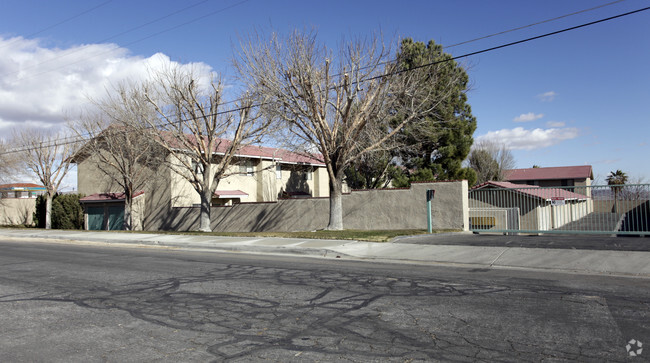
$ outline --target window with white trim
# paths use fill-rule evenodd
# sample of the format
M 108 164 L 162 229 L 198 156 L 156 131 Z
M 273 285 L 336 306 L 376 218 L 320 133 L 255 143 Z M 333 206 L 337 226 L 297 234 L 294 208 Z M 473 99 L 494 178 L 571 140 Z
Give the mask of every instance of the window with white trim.
M 277 163 L 279 164 L 276 164 L 276 179 L 282 179 L 282 171 L 281 164 Z
M 313 178 L 313 172 L 311 167 L 307 167 L 309 168 L 305 171 L 305 180 L 312 180 Z
M 247 176 L 253 176 L 254 174 L 253 164 L 251 160 L 246 160 L 241 162 L 240 162 L 239 166 L 240 170 L 240 174 L 244 174 Z
M 203 175 L 203 165 L 194 160 L 192 160 L 192 168 L 195 174 L 199 176 Z

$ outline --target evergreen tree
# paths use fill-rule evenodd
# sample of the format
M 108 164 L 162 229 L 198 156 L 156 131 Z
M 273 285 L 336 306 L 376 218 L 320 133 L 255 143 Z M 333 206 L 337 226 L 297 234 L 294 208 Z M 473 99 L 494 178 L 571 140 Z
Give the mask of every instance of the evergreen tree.
M 476 129 L 476 120 L 467 101 L 466 92 L 468 88 L 469 77 L 463 67 L 453 60 L 451 55 L 443 52 L 443 48 L 432 40 L 426 45 L 422 42 L 415 42 L 408 37 L 402 41 L 401 48 L 402 68 L 407 70 L 433 63 L 440 64 L 440 68 L 432 68 L 427 81 L 423 82 L 422 87 L 429 87 L 434 96 L 431 100 L 431 110 L 426 116 L 426 126 L 417 128 L 407 127 L 403 130 L 402 135 L 408 147 L 402 150 L 398 155 L 408 169 L 429 169 L 435 178 L 439 180 L 468 179 L 473 178 L 470 182 L 474 182 L 476 174 L 467 168 L 462 168 L 462 163 L 467 157 L 473 142 L 473 134 Z M 433 81 L 440 78 L 455 79 L 452 87 L 438 88 L 439 83 Z
M 360 160 L 346 172 L 347 182 L 355 185 L 364 184 L 364 188 L 376 188 L 391 182 L 394 187 L 406 187 L 413 181 L 452 180 L 467 179 L 471 186 L 475 183 L 477 176 L 474 170 L 462 167 L 462 163 L 467 157 L 473 142 L 473 134 L 476 128 L 476 120 L 467 101 L 466 91 L 468 87 L 469 78 L 463 67 L 453 60 L 451 55 L 443 52 L 442 47 L 432 40 L 427 44 L 407 38 L 402 41 L 399 55 L 400 63 L 400 70 L 406 71 L 422 67 L 428 71 L 426 78 L 421 81 L 421 87 L 426 88 L 432 95 L 429 102 L 430 111 L 423 116 L 423 121 L 406 126 L 399 135 L 402 147 L 398 150 L 393 150 L 389 158 L 366 160 Z M 400 109 L 394 110 L 396 124 L 401 121 Z M 368 180 L 380 180 L 385 183 L 367 183 Z M 408 96 L 405 96 L 403 106 L 407 108 Z M 426 67 L 425 64 L 436 63 L 436 67 Z M 397 159 L 402 168 L 395 168 Z
M 52 211 L 51 220 L 53 229 L 82 229 L 84 224 L 84 219 L 83 210 L 79 202 L 82 195 L 78 194 L 55 194 L 52 200 Z M 45 228 L 46 196 L 39 196 L 36 201 L 36 207 L 33 218 L 36 227 Z

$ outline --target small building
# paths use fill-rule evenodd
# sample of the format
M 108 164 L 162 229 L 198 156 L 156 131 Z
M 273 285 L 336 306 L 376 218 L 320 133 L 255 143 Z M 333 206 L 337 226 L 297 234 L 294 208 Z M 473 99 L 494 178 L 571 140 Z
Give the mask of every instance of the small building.
M 32 183 L 13 183 L 11 184 L 4 184 L 0 185 L 0 198 L 37 198 L 37 196 L 42 195 L 46 193 L 46 189 L 44 186 Z
M 125 205 L 126 198 L 124 193 L 97 193 L 78 199 L 84 210 L 85 230 L 124 230 Z M 143 220 L 142 209 L 144 205 L 144 191 L 133 192 L 133 219 L 134 230 L 142 229 Z
M 475 231 L 521 231 L 525 233 L 539 233 L 543 231 L 557 230 L 590 214 L 593 210 L 593 205 L 590 198 L 583 194 L 577 193 L 561 188 L 548 188 L 532 185 L 524 185 L 507 182 L 490 181 L 471 188 L 468 193 L 469 201 L 469 212 L 471 229 Z
M 284 197 L 329 197 L 329 177 L 321 155 L 296 152 L 284 149 L 252 145 L 245 145 L 238 150 L 233 161 L 220 181 L 211 201 L 213 207 L 231 206 L 243 203 L 256 203 L 275 202 Z M 142 206 L 137 212 L 132 213 L 134 229 L 158 230 L 171 223 L 170 212 L 176 208 L 194 208 L 200 206 L 200 196 L 187 178 L 181 175 L 183 168 L 178 158 L 167 153 L 166 160 L 156 169 L 145 167 L 149 176 L 146 185 L 136 187 L 143 190 L 143 195 L 139 196 Z M 119 220 L 124 218 L 124 197 L 118 184 L 103 171 L 100 159 L 92 153 L 79 152 L 73 159 L 77 166 L 78 191 L 89 196 L 81 200 L 88 218 L 87 227 L 93 229 L 120 229 L 123 225 Z M 214 158 L 219 159 L 225 153 L 230 141 L 221 139 L 213 153 Z M 121 218 L 118 212 L 121 207 Z
M 587 188 L 574 188 L 573 191 L 585 195 L 590 196 L 590 188 L 593 177 L 592 165 L 583 165 L 581 166 L 541 167 L 537 168 L 511 169 L 505 171 L 505 176 L 504 180 L 515 184 L 545 187 L 577 187 L 581 186 Z
M 38 196 L 46 193 L 46 189 L 44 186 L 32 183 L 13 183 L 11 184 L 4 184 L 0 185 L 0 225 L 14 226 L 17 225 L 26 225 L 28 226 L 33 224 L 33 215 L 36 205 L 35 200 Z

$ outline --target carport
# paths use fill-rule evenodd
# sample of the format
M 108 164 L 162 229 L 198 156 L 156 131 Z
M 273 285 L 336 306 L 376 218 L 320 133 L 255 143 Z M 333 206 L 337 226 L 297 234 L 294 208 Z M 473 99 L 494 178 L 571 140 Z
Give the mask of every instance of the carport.
M 85 230 L 124 230 L 125 203 L 126 199 L 124 193 L 98 193 L 79 199 L 84 210 L 85 220 Z M 134 194 L 134 201 L 145 193 L 143 192 L 138 192 Z

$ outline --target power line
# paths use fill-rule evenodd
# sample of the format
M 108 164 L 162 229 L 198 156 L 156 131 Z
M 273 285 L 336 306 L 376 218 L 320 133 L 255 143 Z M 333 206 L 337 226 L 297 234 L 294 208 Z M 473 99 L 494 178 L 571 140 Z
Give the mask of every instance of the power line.
M 650 10 L 650 7 L 646 7 L 640 9 L 590 22 L 575 26 L 544 34 L 496 46 L 473 52 L 468 53 L 458 56 L 452 57 L 446 60 L 433 62 L 414 67 L 407 70 L 401 70 L 393 73 L 393 74 L 405 72 L 430 66 L 444 62 L 472 56 L 519 44 L 555 35 L 604 22 L 645 11 Z M 380 75 L 364 80 L 364 81 L 376 79 L 386 76 L 387 75 Z
M 106 5 L 113 0 L 108 0 L 98 5 L 86 10 L 72 16 L 57 23 L 53 24 L 35 32 L 29 34 L 22 38 L 30 38 L 34 36 L 61 25 L 75 19 L 80 17 L 97 9 Z M 17 42 L 19 40 L 15 38 L 15 40 L 4 45 L 0 47 L 2 49 Z
M 455 60 L 493 51 L 547 37 L 578 29 L 627 16 L 645 11 L 650 10 L 650 7 L 643 8 L 609 17 L 552 32 L 492 47 L 472 52 L 438 61 L 432 62 L 411 68 L 407 70 L 401 70 L 368 78 L 357 82 L 357 84 L 393 75 L 407 72 Z M 78 137 L 71 141 L 63 142 L 57 142 L 63 140 L 74 138 L 72 137 L 65 138 L 53 140 L 50 145 L 46 144 L 45 147 L 49 146 L 64 145 L 84 141 Z M 209 117 L 240 111 L 246 109 L 242 107 L 232 109 L 208 114 Z M 27 147 L 9 150 L 4 152 L 0 152 L 1 155 L 31 150 L 33 148 Z M 249 107 L 258 107 L 272 103 L 270 102 L 253 105 Z M 243 99 L 231 101 L 227 102 L 229 103 L 240 101 Z M 221 105 L 227 104 L 223 102 Z
M 590 8 L 585 9 L 551 18 L 521 26 L 494 33 L 476 38 L 446 46 L 442 46 L 443 50 L 489 38 L 520 30 L 547 23 L 572 16 L 609 6 L 626 1 L 627 0 L 618 0 Z M 376 65 L 361 67 L 359 70 L 367 69 L 374 66 L 389 64 L 395 60 L 389 60 L 391 61 L 381 62 Z M 219 105 L 225 105 L 239 101 L 237 100 L 233 100 L 225 102 Z M 340 73 L 332 76 L 340 76 Z
M 563 15 L 518 27 L 487 35 L 469 40 L 443 47 L 443 49 L 447 49 L 503 34 L 558 20 L 564 18 L 612 5 L 627 0 L 618 0 L 609 3 Z M 95 43 L 102 43 L 142 28 L 146 26 L 167 18 L 209 1 L 210 0 L 204 0 L 189 6 L 185 7 L 161 17 L 101 40 Z M 227 7 L 191 20 L 185 23 L 161 31 L 129 43 L 123 45 L 122 47 L 138 43 L 164 33 L 194 22 L 249 1 L 250 0 L 245 0 L 231 5 Z M 99 56 L 109 54 L 116 50 L 116 48 L 96 54 L 62 66 L 25 77 L 24 79 L 28 79 L 83 62 L 89 59 Z M 24 68 L 21 71 L 34 68 L 80 52 L 84 49 L 78 49 L 58 57 L 52 58 L 34 65 Z M 15 71 L 4 75 L 5 76 L 17 73 Z M 386 64 L 387 62 L 380 64 Z
M 549 19 L 544 20 L 537 22 L 514 28 L 491 34 L 480 37 L 446 46 L 442 48 L 446 49 L 466 44 L 477 41 L 512 32 L 547 23 L 579 14 L 591 11 L 625 1 L 627 0 L 618 0 L 612 2 L 603 4 L 598 6 L 574 12 L 563 15 Z

